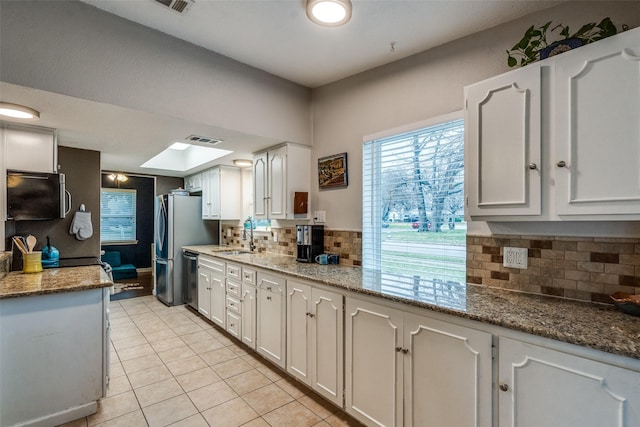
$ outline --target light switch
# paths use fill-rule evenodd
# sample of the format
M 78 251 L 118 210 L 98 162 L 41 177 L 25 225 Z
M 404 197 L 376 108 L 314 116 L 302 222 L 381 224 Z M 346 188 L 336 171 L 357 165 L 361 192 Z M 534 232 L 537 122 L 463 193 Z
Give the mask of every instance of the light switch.
M 503 266 L 511 268 L 526 269 L 528 268 L 528 249 L 524 248 L 504 247 L 503 260 Z

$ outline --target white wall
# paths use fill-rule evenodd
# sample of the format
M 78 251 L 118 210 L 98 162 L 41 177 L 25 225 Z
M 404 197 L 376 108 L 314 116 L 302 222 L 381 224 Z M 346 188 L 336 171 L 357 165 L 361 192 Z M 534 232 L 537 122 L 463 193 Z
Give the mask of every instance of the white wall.
M 627 24 L 632 28 L 640 25 L 640 9 L 638 1 L 614 2 L 610 1 L 578 2 L 571 1 L 559 6 L 494 28 L 411 57 L 314 90 L 312 103 L 313 117 L 312 175 L 317 177 L 317 158 L 348 151 L 349 185 L 347 189 L 318 191 L 317 180 L 312 179 L 311 201 L 315 210 L 327 210 L 327 228 L 361 230 L 362 178 L 362 141 L 365 136 L 462 109 L 464 86 L 508 71 L 506 51 L 521 39 L 526 29 L 533 24 L 540 26 L 550 20 L 567 25 L 574 31 L 587 22 L 598 22 L 605 17 L 610 17 L 617 26 Z M 633 224 L 609 224 L 605 234 L 619 235 L 640 234 L 640 226 Z M 532 229 L 529 225 L 523 232 L 556 234 L 558 227 L 540 224 Z M 578 225 L 566 229 L 571 233 L 597 233 L 592 226 Z M 475 229 L 483 233 L 491 233 L 490 226 L 480 222 Z M 517 232 L 518 226 L 496 228 L 501 231 Z M 602 223 L 595 223 L 598 228 Z
M 5 82 L 89 100 L 172 116 L 259 136 L 310 145 L 310 90 L 301 86 L 105 12 L 78 1 L 1 1 L 0 7 L 0 79 Z

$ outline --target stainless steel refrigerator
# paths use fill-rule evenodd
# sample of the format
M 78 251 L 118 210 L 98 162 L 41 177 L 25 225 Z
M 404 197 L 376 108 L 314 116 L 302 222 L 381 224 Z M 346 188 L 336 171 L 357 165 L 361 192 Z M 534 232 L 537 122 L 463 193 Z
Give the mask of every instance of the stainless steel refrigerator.
M 155 205 L 155 259 L 156 293 L 159 300 L 168 305 L 180 305 L 185 303 L 184 296 L 185 289 L 182 282 L 183 278 L 182 245 L 219 244 L 219 220 L 202 220 L 202 198 L 198 196 L 186 196 L 169 194 L 156 196 Z

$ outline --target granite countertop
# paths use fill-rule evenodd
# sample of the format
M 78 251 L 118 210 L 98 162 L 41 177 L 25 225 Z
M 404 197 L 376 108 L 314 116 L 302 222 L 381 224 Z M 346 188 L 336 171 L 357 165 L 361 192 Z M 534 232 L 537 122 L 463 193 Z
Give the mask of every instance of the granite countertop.
M 294 257 L 267 253 L 244 253 L 236 255 L 225 255 L 220 252 L 242 249 L 225 246 L 188 246 L 183 248 L 201 254 L 215 256 L 225 260 L 266 269 L 289 276 L 321 283 L 355 292 L 374 296 L 431 310 L 583 346 L 618 355 L 640 359 L 640 318 L 621 313 L 612 306 L 575 301 L 552 297 L 529 294 L 477 285 L 448 282 L 429 281 L 421 278 L 403 278 L 355 267 L 309 264 L 296 262 Z
M 104 271 L 101 266 L 85 266 L 81 267 L 57 268 L 46 269 L 40 273 L 36 273 L 10 272 L 0 279 L 0 299 L 57 293 L 76 291 L 112 286 L 113 283 Z

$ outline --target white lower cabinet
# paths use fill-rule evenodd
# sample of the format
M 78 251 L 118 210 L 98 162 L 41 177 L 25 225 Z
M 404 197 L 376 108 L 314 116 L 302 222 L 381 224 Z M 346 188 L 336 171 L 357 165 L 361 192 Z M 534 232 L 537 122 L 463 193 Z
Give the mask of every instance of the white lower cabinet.
M 492 383 L 491 334 L 462 326 L 347 297 L 345 307 L 346 333 L 345 337 L 346 411 L 366 425 L 392 426 L 492 426 Z
M 198 311 L 208 319 L 224 328 L 226 323 L 226 303 L 225 280 L 225 263 L 203 255 L 198 255 Z
M 242 297 L 240 302 L 241 306 L 241 341 L 250 348 L 254 350 L 256 349 L 256 320 L 257 298 L 257 291 L 255 286 L 247 285 L 243 283 L 242 286 Z
M 258 271 L 257 276 L 257 290 L 256 351 L 263 356 L 281 368 L 285 370 L 285 329 L 286 325 L 285 312 L 285 304 L 286 280 L 282 277 Z
M 640 426 L 640 372 L 625 369 L 589 359 L 512 339 L 499 337 L 499 385 L 498 398 L 500 427 L 559 426 L 574 427 L 623 427 Z
M 286 322 L 287 328 L 287 371 L 304 383 L 311 387 L 324 397 L 339 406 L 343 406 L 343 357 L 344 353 L 343 344 L 343 295 L 294 280 L 288 279 L 287 284 L 287 298 L 286 302 L 287 314 Z

